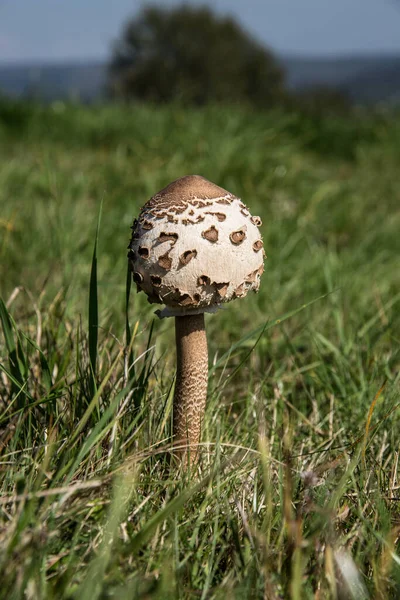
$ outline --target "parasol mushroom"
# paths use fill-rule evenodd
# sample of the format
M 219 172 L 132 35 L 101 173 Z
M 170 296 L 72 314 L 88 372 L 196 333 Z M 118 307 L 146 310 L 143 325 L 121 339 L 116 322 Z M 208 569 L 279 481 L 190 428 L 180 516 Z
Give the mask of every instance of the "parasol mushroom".
M 177 359 L 177 373 L 173 405 L 173 432 L 175 453 L 182 461 L 189 452 L 191 463 L 196 459 L 207 395 L 208 365 L 207 341 L 204 320 L 204 312 L 215 312 L 221 305 L 234 299 L 244 297 L 250 290 L 258 291 L 265 253 L 258 228 L 261 224 L 261 218 L 252 216 L 241 200 L 229 192 L 198 175 L 189 175 L 176 180 L 152 197 L 143 207 L 133 225 L 128 257 L 137 289 L 146 293 L 150 303 L 164 304 L 165 308 L 156 312 L 160 318 L 175 317 Z

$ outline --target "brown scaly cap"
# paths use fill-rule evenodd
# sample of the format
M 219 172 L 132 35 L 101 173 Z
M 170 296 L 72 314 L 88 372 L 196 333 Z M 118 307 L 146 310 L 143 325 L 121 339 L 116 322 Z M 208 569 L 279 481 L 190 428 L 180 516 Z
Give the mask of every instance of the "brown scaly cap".
M 209 181 L 203 177 L 198 175 L 189 175 L 175 180 L 152 197 L 146 204 L 144 208 L 151 212 L 154 208 L 158 212 L 166 209 L 170 211 L 174 206 L 176 214 L 182 212 L 190 205 L 196 206 L 205 206 L 208 204 L 207 200 L 213 201 L 219 198 L 226 199 L 228 203 L 236 197 L 226 190 Z
M 166 307 L 159 316 L 174 316 L 214 311 L 223 303 L 246 295 L 250 290 L 258 291 L 264 257 L 262 241 L 258 227 L 261 223 L 260 217 L 253 217 L 240 199 L 221 187 L 198 175 L 189 175 L 176 180 L 156 194 L 143 206 L 138 217 L 134 222 L 129 254 L 130 265 L 138 288 L 148 294 L 149 302 L 164 303 Z

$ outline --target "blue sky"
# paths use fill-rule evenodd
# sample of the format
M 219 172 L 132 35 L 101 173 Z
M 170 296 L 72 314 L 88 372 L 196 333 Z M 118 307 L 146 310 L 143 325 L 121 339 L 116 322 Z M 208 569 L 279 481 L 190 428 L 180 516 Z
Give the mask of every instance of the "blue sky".
M 317 55 L 377 52 L 400 52 L 400 0 L 212 0 L 188 0 L 187 4 L 193 5 L 208 4 L 220 13 L 229 13 L 235 16 L 247 30 L 265 44 L 282 53 Z M 112 40 L 116 38 L 126 17 L 136 14 L 142 6 L 151 3 L 144 0 L 0 0 L 0 62 L 70 60 L 96 58 L 103 59 L 109 57 Z M 171 6 L 180 2 L 173 0 L 162 0 L 158 5 Z

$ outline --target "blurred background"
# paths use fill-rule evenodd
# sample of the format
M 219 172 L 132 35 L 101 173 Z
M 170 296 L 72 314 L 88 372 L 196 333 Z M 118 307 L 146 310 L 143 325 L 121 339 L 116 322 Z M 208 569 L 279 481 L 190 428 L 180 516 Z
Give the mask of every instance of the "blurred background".
M 400 4 L 395 0 L 282 0 L 278 1 L 243 0 L 189 0 L 183 5 L 173 0 L 164 0 L 157 5 L 137 0 L 100 0 L 57 2 L 50 0 L 18 0 L 1 0 L 0 5 L 0 93 L 15 98 L 33 98 L 47 101 L 64 100 L 98 102 L 115 95 L 162 100 L 182 100 L 200 103 L 212 99 L 242 100 L 258 96 L 258 103 L 264 105 L 282 99 L 283 92 L 305 103 L 329 103 L 334 106 L 392 104 L 400 103 Z M 240 77 L 240 67 L 228 58 L 235 47 L 238 57 L 250 52 L 244 47 L 253 43 L 252 85 L 234 94 L 228 80 Z M 166 18 L 165 11 L 184 7 L 186 14 L 180 21 Z M 269 98 L 253 74 L 257 72 L 272 92 Z M 204 89 L 202 95 L 192 89 L 191 77 Z M 210 40 L 216 34 L 223 49 Z M 148 81 L 148 71 L 152 71 L 152 82 Z M 136 73 L 131 72 L 136 60 Z

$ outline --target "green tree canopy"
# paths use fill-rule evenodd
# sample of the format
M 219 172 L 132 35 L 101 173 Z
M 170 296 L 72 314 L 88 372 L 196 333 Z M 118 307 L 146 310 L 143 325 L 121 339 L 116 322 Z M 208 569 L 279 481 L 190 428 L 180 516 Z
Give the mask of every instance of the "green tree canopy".
M 127 23 L 120 38 L 115 44 L 111 62 L 109 87 L 112 95 L 125 99 L 138 99 L 165 102 L 177 100 L 186 103 L 203 104 L 210 102 L 249 102 L 258 106 L 267 107 L 277 102 L 283 94 L 284 84 L 284 73 L 271 52 L 252 39 L 232 18 L 215 16 L 208 8 L 181 7 L 170 10 L 154 7 L 144 9 L 138 16 Z

